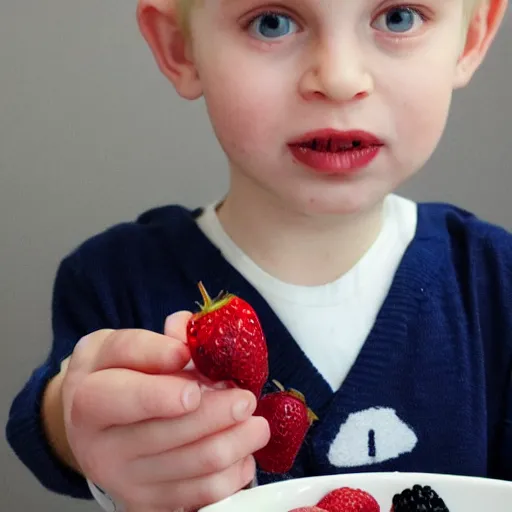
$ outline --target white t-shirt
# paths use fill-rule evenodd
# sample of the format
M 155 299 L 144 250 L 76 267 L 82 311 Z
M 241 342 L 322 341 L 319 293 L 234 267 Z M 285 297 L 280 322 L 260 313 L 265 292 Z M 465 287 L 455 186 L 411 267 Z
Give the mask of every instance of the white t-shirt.
M 272 276 L 263 270 L 241 250 L 225 232 L 216 214 L 217 203 L 209 205 L 197 221 L 200 228 L 214 245 L 220 250 L 226 260 L 257 289 L 289 331 L 303 351 L 334 391 L 342 385 L 372 328 L 381 307 L 388 293 L 396 271 L 407 248 L 415 235 L 417 222 L 417 207 L 414 202 L 396 195 L 389 195 L 385 202 L 382 228 L 378 238 L 356 265 L 347 273 L 332 283 L 320 286 L 299 286 L 286 283 Z M 106 512 L 123 512 L 122 508 L 89 481 L 89 485 L 95 499 Z
M 385 201 L 382 229 L 376 241 L 355 266 L 347 273 L 335 281 L 322 286 L 299 286 L 286 283 L 270 275 L 253 262 L 233 241 L 224 230 L 216 214 L 216 204 L 209 205 L 198 220 L 198 225 L 209 239 L 221 252 L 226 260 L 251 283 L 265 299 L 315 367 L 335 391 L 340 387 L 359 353 L 375 321 L 377 315 L 388 293 L 397 268 L 416 231 L 417 217 L 417 207 L 413 201 L 391 194 Z

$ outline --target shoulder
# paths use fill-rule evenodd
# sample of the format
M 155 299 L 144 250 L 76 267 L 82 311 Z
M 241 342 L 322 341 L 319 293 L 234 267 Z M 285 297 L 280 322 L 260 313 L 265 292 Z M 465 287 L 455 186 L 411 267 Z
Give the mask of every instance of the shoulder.
M 504 334 L 512 331 L 512 235 L 507 229 L 482 219 L 474 214 L 454 205 L 434 203 L 418 204 L 418 224 L 417 239 L 418 243 L 435 247 L 433 254 L 438 261 L 440 271 L 437 289 L 450 294 L 453 300 L 461 300 L 466 313 L 478 321 L 481 330 L 496 329 Z M 495 335 L 488 338 L 494 339 Z
M 508 364 L 512 355 L 512 234 L 505 228 L 487 221 L 470 212 L 454 205 L 434 203 L 418 204 L 418 225 L 417 240 L 419 245 L 434 247 L 432 261 L 436 261 L 439 271 L 430 292 L 431 304 L 435 304 L 438 314 L 451 316 L 458 324 L 452 325 L 454 332 L 458 332 L 467 343 L 471 337 L 481 344 L 474 349 L 481 352 L 490 372 L 502 378 L 509 371 Z M 502 362 L 506 363 L 507 368 L 503 368 Z
M 92 236 L 81 243 L 74 252 L 79 252 L 83 255 L 91 256 L 111 252 L 118 253 L 127 248 L 137 251 L 157 242 L 164 236 L 172 238 L 189 229 L 195 225 L 195 218 L 200 210 L 192 210 L 180 205 L 169 205 L 148 210 L 137 216 L 134 220 L 117 223 Z
M 201 209 L 192 210 L 180 205 L 170 205 L 151 209 L 143 212 L 134 219 L 115 224 L 93 235 L 79 244 L 70 251 L 62 261 L 61 266 L 68 269 L 89 279 L 100 274 L 104 277 L 115 278 L 115 276 L 122 277 L 129 273 L 149 271 L 150 268 L 157 269 L 166 259 L 169 263 L 177 252 L 179 245 L 179 239 L 197 228 L 195 220 Z
M 103 327 L 136 326 L 155 329 L 161 324 L 160 312 L 182 307 L 180 300 L 184 300 L 187 285 L 183 279 L 183 273 L 188 267 L 188 256 L 182 248 L 184 237 L 194 238 L 196 245 L 206 244 L 196 224 L 196 212 L 177 205 L 147 210 L 133 220 L 113 225 L 83 241 L 65 256 L 58 266 L 53 287 L 53 306 L 54 324 L 71 323 L 70 316 L 76 324 L 85 325 L 88 330 L 97 330 L 98 326 Z
M 163 235 L 177 235 L 195 225 L 195 218 L 200 210 L 192 210 L 180 205 L 169 205 L 147 210 L 133 220 L 118 223 L 89 238 L 78 247 L 83 251 L 97 251 L 111 248 L 116 249 L 126 245 L 135 247 L 137 243 L 148 244 L 158 239 Z
M 433 239 L 439 241 L 441 245 L 448 249 L 452 257 L 471 257 L 474 263 L 495 263 L 500 261 L 512 271 L 512 233 L 504 227 L 492 223 L 458 206 L 445 203 L 418 203 L 418 223 L 417 238 Z

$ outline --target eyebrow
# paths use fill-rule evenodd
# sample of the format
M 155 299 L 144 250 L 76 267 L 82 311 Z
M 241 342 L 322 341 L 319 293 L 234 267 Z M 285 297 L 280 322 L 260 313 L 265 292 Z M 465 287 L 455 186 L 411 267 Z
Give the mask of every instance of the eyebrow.
M 224 6 L 229 5 L 231 5 L 237 3 L 239 3 L 243 0 L 221 0 L 220 4 Z

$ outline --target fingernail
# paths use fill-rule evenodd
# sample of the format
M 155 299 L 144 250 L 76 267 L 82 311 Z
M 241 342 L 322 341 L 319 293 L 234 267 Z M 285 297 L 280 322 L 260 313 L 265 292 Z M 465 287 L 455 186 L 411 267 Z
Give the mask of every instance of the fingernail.
M 254 409 L 252 401 L 248 400 L 241 400 L 234 404 L 232 411 L 233 416 L 236 421 L 242 421 L 249 417 L 252 413 Z
M 191 383 L 187 384 L 182 393 L 182 403 L 185 409 L 189 411 L 195 410 L 198 406 L 200 401 L 201 396 L 201 392 L 199 387 L 197 383 Z

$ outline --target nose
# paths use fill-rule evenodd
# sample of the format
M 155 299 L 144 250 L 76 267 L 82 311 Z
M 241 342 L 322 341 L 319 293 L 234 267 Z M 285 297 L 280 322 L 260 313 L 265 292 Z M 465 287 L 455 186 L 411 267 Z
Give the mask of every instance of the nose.
M 341 42 L 331 42 L 318 45 L 312 52 L 312 57 L 308 66 L 300 81 L 299 87 L 301 95 L 307 100 L 320 99 L 339 103 L 362 99 L 370 95 L 374 88 L 373 77 L 364 64 L 361 50 L 354 45 L 347 41 Z

